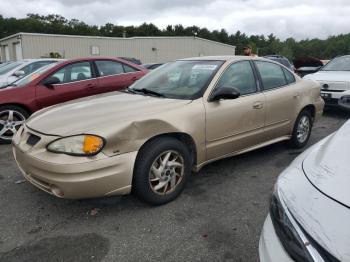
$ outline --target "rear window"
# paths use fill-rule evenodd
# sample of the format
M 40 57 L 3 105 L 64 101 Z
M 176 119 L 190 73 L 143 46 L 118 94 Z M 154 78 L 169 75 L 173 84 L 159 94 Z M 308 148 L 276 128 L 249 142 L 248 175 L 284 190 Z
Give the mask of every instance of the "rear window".
M 122 64 L 118 62 L 114 61 L 106 60 L 104 61 L 102 60 L 98 61 L 95 61 L 100 77 L 107 76 L 122 74 L 124 73 L 124 69 Z
M 256 65 L 259 71 L 262 81 L 264 89 L 267 90 L 279 87 L 287 84 L 287 83 L 282 67 L 276 64 L 262 61 L 255 61 Z
M 295 82 L 295 78 L 293 74 L 284 68 L 283 67 L 283 71 L 284 73 L 288 84 L 290 84 Z
M 124 64 L 123 63 L 124 70 L 126 73 L 135 72 L 140 71 L 132 67 L 128 66 Z

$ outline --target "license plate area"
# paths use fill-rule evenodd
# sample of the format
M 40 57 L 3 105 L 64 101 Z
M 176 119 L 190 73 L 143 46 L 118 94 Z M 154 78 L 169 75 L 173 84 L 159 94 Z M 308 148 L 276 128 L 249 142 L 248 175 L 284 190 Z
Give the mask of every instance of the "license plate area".
M 332 94 L 328 93 L 321 93 L 321 97 L 325 99 L 332 99 Z

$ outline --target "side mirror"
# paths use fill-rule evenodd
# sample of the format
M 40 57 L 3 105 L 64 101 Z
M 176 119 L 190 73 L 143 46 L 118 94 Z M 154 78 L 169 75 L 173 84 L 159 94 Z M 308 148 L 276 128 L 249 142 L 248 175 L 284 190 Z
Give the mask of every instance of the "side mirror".
M 21 77 L 25 75 L 25 72 L 23 70 L 19 70 L 13 73 L 13 75 L 17 77 Z
M 52 88 L 53 86 L 54 85 L 60 83 L 60 80 L 56 77 L 52 76 L 47 78 L 41 83 L 45 86 L 49 88 Z
M 239 97 L 240 95 L 240 93 L 238 89 L 233 87 L 220 87 L 215 90 L 214 91 L 210 97 L 209 101 L 218 101 L 222 99 L 235 99 Z

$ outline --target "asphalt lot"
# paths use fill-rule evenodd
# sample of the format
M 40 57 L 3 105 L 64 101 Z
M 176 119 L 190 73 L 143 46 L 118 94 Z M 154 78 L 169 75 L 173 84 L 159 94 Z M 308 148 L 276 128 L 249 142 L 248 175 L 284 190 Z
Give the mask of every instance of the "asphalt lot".
M 256 151 L 216 162 L 205 167 L 197 174 L 193 174 L 187 187 L 181 196 L 173 202 L 159 207 L 151 207 L 142 203 L 132 196 L 127 196 L 88 200 L 62 200 L 42 192 L 24 180 L 17 168 L 12 156 L 11 147 L 7 145 L 0 145 L 0 261 L 217 261 L 258 261 L 258 242 L 263 223 L 268 211 L 269 198 L 278 174 L 302 151 L 289 149 L 283 142 Z M 320 121 L 315 124 L 308 147 L 336 130 L 350 117 L 350 113 L 334 110 L 326 112 Z

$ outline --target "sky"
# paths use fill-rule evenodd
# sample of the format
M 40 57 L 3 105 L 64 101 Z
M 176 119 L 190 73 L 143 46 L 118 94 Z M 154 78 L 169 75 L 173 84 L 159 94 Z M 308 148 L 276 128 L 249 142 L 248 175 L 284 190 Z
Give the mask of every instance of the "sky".
M 343 33 L 350 33 L 350 0 L 263 0 L 161 0 L 61 0 L 1 0 L 0 9 L 0 14 L 6 17 L 24 18 L 28 13 L 37 13 L 41 15 L 54 14 L 59 14 L 69 19 L 75 18 L 89 24 L 102 25 L 108 22 L 120 25 L 139 25 L 144 22 L 153 23 L 160 28 L 164 28 L 168 25 L 181 24 L 185 26 L 193 26 L 206 27 L 211 30 L 225 29 L 230 34 L 239 30 L 249 35 L 254 34 L 262 34 L 267 35 L 272 33 L 283 40 L 291 36 L 298 40 L 316 38 L 324 39 L 331 35 L 337 35 Z

